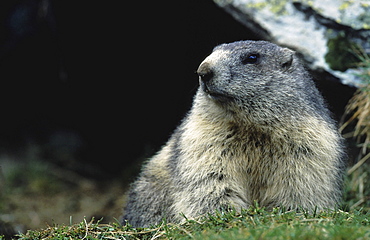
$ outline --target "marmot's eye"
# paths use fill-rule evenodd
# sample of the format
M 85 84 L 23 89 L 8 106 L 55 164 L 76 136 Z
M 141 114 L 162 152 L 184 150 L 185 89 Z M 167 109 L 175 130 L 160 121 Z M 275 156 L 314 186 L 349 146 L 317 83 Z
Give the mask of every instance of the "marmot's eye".
M 245 55 L 241 57 L 241 60 L 242 64 L 253 64 L 257 63 L 259 58 L 259 54 L 247 54 L 249 55 Z

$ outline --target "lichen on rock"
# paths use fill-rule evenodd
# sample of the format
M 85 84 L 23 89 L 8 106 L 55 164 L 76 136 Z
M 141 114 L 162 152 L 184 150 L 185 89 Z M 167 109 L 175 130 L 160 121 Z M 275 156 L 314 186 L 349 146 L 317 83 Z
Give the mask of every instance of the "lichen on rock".
M 358 48 L 357 44 L 350 41 L 347 37 L 342 35 L 339 35 L 336 37 L 328 39 L 327 47 L 328 45 L 328 51 L 325 57 L 326 62 L 328 63 L 331 69 L 341 71 L 343 72 L 350 68 L 355 68 L 360 60 L 355 54 L 354 49 Z

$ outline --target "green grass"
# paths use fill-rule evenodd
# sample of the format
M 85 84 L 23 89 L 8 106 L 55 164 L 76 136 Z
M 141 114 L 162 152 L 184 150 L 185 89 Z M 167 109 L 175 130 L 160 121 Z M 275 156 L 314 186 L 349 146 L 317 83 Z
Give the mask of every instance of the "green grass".
M 23 240 L 36 239 L 88 239 L 92 240 L 119 239 L 220 239 L 303 239 L 370 239 L 370 213 L 361 211 L 355 211 L 347 212 L 330 210 L 314 213 L 287 211 L 277 208 L 272 211 L 266 211 L 262 208 L 252 206 L 249 210 L 244 210 L 240 213 L 235 211 L 225 212 L 219 212 L 205 216 L 196 220 L 184 219 L 184 223 L 180 224 L 163 223 L 149 228 L 133 228 L 127 223 L 124 227 L 118 223 L 108 224 L 100 224 L 99 221 L 84 221 L 78 224 L 71 225 L 51 226 L 41 230 L 34 231 L 29 230 L 26 234 L 22 234 L 16 237 Z

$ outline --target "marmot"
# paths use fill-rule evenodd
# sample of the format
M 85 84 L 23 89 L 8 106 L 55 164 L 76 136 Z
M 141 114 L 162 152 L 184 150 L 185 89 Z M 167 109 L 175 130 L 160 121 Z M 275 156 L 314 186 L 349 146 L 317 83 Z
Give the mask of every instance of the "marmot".
M 182 213 L 190 219 L 218 209 L 235 209 L 248 208 L 256 201 L 262 206 L 269 208 L 280 206 L 290 209 L 315 209 L 336 208 L 341 198 L 344 164 L 343 140 L 321 94 L 293 51 L 265 41 L 239 41 L 233 43 L 218 45 L 213 51 L 200 65 L 198 71 L 200 86 L 195 96 L 192 108 L 164 147 L 146 163 L 139 178 L 131 187 L 123 218 L 135 227 L 143 227 L 158 223 L 164 218 L 169 222 L 179 222 L 184 219 Z

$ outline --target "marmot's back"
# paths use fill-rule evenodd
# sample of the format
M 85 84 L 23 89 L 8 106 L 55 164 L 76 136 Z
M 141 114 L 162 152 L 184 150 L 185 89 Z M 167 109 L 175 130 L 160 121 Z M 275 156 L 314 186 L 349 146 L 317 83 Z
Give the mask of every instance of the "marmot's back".
M 268 207 L 283 206 L 289 209 L 335 208 L 340 200 L 344 165 L 342 140 L 321 95 L 295 55 L 293 51 L 265 41 L 242 41 L 217 46 L 198 68 L 200 86 L 195 97 L 192 109 L 159 153 L 149 160 L 138 179 L 132 186 L 123 218 L 135 226 L 146 226 L 160 222 L 164 217 L 170 222 L 182 221 L 181 212 L 190 218 L 219 209 L 227 209 L 232 206 L 237 209 L 249 207 L 254 201 L 258 201 L 260 205 Z

